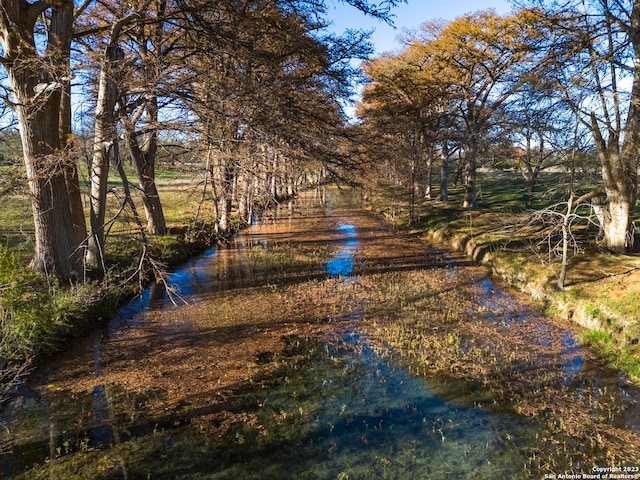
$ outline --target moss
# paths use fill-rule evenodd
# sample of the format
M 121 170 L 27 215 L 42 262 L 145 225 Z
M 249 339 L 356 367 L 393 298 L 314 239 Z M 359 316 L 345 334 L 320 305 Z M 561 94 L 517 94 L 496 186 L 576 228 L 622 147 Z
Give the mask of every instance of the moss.
M 600 320 L 606 320 L 607 318 L 605 314 L 596 306 L 592 304 L 587 304 L 584 308 L 586 314 L 595 319 Z

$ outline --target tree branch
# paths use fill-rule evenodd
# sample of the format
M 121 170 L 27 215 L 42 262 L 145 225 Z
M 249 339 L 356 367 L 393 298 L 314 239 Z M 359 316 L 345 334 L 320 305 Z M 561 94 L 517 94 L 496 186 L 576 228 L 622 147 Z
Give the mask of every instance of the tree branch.
M 38 16 L 45 12 L 46 10 L 52 6 L 50 1 L 40 0 L 34 3 L 30 4 L 26 2 L 22 2 L 27 5 L 26 10 L 26 14 L 27 22 L 29 26 L 35 25 L 37 20 Z
M 85 0 L 83 4 L 76 8 L 74 14 L 74 20 L 78 18 L 85 11 L 92 2 L 94 0 Z

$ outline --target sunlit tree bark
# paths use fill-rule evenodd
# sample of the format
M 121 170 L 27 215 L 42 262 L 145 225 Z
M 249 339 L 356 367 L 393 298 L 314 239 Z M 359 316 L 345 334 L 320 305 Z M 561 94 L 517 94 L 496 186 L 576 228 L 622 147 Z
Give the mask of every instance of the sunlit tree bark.
M 62 147 L 68 157 L 65 163 L 65 176 L 67 184 L 71 214 L 78 244 L 82 245 L 86 243 L 87 228 L 81 190 L 80 187 L 77 161 L 75 153 L 72 120 L 71 84 L 72 74 L 59 79 L 62 85 L 62 93 L 60 109 L 60 117 L 59 134 Z M 60 12 L 55 22 L 51 22 L 49 27 L 54 38 L 59 38 L 61 56 L 64 60 L 65 65 L 70 64 L 72 38 L 74 31 L 71 27 L 73 25 L 74 17 L 79 11 L 74 12 L 73 8 L 67 8 Z
M 559 84 L 564 90 L 566 100 L 574 109 L 581 120 L 592 132 L 600 161 L 602 178 L 606 199 L 605 204 L 598 207 L 598 216 L 601 220 L 604 234 L 604 243 L 612 252 L 627 253 L 633 249 L 635 228 L 633 223 L 637 193 L 637 174 L 640 145 L 640 70 L 638 63 L 640 52 L 640 4 L 637 0 L 620 2 L 608 0 L 594 0 L 587 2 L 570 2 L 557 11 L 557 5 L 552 5 L 549 17 L 556 27 L 558 41 L 550 49 L 550 63 L 557 66 L 556 75 Z M 630 74 L 631 90 L 625 88 L 621 78 Z M 575 75 L 576 67 L 580 72 L 580 78 Z
M 630 40 L 633 51 L 634 63 L 632 87 L 621 152 L 604 150 L 599 148 L 604 185 L 609 204 L 608 212 L 605 217 L 604 230 L 606 244 L 612 250 L 622 253 L 630 252 L 634 245 L 634 229 L 633 221 L 637 197 L 638 179 L 638 169 L 640 154 L 640 67 L 638 63 L 640 59 L 640 1 L 634 0 L 632 5 L 628 23 L 622 24 L 624 29 Z M 603 0 L 606 18 L 611 20 L 612 14 L 607 1 Z M 597 145 L 602 145 L 602 138 L 594 127 Z
M 107 183 L 109 168 L 110 151 L 117 136 L 114 110 L 116 105 L 118 84 L 117 77 L 119 73 L 118 64 L 122 59 L 122 53 L 118 46 L 119 33 L 122 25 L 117 23 L 112 30 L 108 43 L 105 48 L 99 75 L 98 92 L 95 114 L 93 153 L 89 168 L 90 192 L 89 206 L 90 214 L 90 231 L 88 243 L 86 262 L 89 269 L 99 272 L 104 271 L 104 249 L 105 221 L 107 205 Z
M 130 13 L 112 21 L 100 58 L 100 65 L 98 77 L 98 88 L 95 115 L 93 150 L 92 158 L 89 167 L 90 191 L 89 207 L 90 213 L 90 231 L 86 259 L 87 267 L 96 272 L 104 272 L 104 258 L 105 226 L 107 203 L 107 183 L 109 171 L 111 149 L 117 140 L 116 116 L 115 109 L 118 98 L 124 58 L 124 53 L 119 44 L 123 28 L 140 18 L 141 14 L 151 1 L 147 0 L 141 7 L 140 11 Z

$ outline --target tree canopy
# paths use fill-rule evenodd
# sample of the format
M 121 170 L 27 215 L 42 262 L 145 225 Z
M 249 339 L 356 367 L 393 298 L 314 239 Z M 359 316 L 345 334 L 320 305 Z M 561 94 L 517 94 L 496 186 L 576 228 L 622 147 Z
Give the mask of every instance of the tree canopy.
M 210 221 L 221 234 L 235 221 L 250 222 L 255 201 L 292 195 L 301 184 L 331 174 L 342 175 L 366 161 L 387 165 L 396 177 L 408 178 L 416 194 L 447 201 L 449 173 L 464 181 L 464 208 L 477 207 L 477 168 L 508 164 L 520 170 L 528 185 L 527 207 L 533 207 L 537 179 L 544 168 L 565 168 L 590 131 L 599 160 L 604 201 L 595 206 L 608 249 L 624 253 L 633 247 L 633 222 L 637 191 L 637 153 L 640 143 L 640 113 L 635 100 L 640 90 L 640 75 L 635 65 L 639 24 L 637 2 L 601 0 L 557 3 L 533 0 L 505 17 L 490 10 L 471 13 L 449 22 L 427 22 L 409 37 L 402 51 L 372 59 L 367 32 L 348 30 L 341 36 L 328 30 L 327 1 L 307 0 L 216 1 L 206 0 L 138 0 L 123 3 L 108 0 L 0 1 L 0 62 L 4 66 L 3 99 L 17 119 L 35 226 L 35 252 L 31 266 L 38 270 L 77 280 L 105 273 L 104 249 L 110 221 L 106 214 L 109 175 L 118 174 L 124 189 L 121 210 L 131 210 L 138 223 L 140 236 L 164 234 L 167 228 L 155 178 L 163 138 L 171 138 L 198 168 L 214 208 Z M 391 22 L 399 0 L 343 0 L 348 4 L 384 22 Z M 358 110 L 362 123 L 354 129 L 344 111 L 345 102 L 356 90 L 360 73 L 351 60 L 366 59 L 362 73 L 368 78 Z M 431 182 L 434 165 L 440 165 L 440 190 L 437 196 Z M 127 157 L 135 169 L 130 182 L 123 165 Z M 83 199 L 83 179 L 89 184 L 89 199 Z M 143 202 L 139 213 L 131 198 L 134 194 Z M 91 153 L 81 152 L 88 138 Z
M 381 56 L 365 63 L 368 80 L 359 109 L 364 128 L 375 137 L 400 138 L 409 151 L 415 151 L 410 168 L 412 183 L 416 180 L 415 170 L 428 169 L 426 192 L 431 192 L 430 177 L 435 149 L 442 157 L 444 181 L 440 198 L 446 199 L 446 175 L 451 146 L 459 152 L 458 170 L 465 183 L 464 208 L 476 208 L 476 173 L 478 166 L 510 165 L 521 170 L 528 185 L 527 207 L 532 208 L 537 177 L 544 168 L 573 168 L 576 151 L 584 147 L 585 131 L 589 131 L 600 161 L 602 189 L 607 199 L 593 206 L 599 218 L 606 246 L 613 251 L 626 252 L 633 248 L 634 212 L 637 194 L 638 142 L 638 117 L 636 97 L 640 91 L 640 71 L 636 68 L 639 3 L 596 0 L 590 2 L 533 2 L 509 15 L 501 16 L 490 10 L 472 13 L 446 23 L 426 23 L 410 39 L 401 52 Z
M 7 74 L 3 98 L 15 113 L 19 128 L 36 229 L 33 268 L 68 278 L 80 278 L 104 272 L 104 242 L 108 228 L 106 214 L 107 182 L 111 166 L 117 170 L 130 197 L 121 157 L 128 154 L 134 165 L 147 222 L 140 221 L 141 234 L 163 234 L 166 228 L 154 175 L 160 135 L 176 137 L 196 155 L 210 179 L 216 214 L 212 221 L 222 232 L 230 228 L 230 208 L 242 205 L 244 209 L 260 195 L 278 195 L 296 188 L 302 176 L 327 164 L 342 165 L 348 156 L 337 154 L 346 122 L 342 103 L 353 91 L 355 70 L 350 61 L 354 58 L 366 58 L 371 52 L 367 34 L 353 30 L 339 36 L 328 31 L 326 1 L 296 0 L 224 1 L 196 0 L 136 0 L 128 3 L 105 0 L 44 0 L 36 1 L 0 1 L 1 62 Z M 78 168 L 79 153 L 73 138 L 79 135 L 90 135 L 92 153 L 88 163 L 89 201 L 83 205 Z M 391 22 L 393 7 L 404 0 L 344 0 L 348 4 L 382 21 Z M 83 122 L 72 123 L 72 108 L 80 105 Z M 136 209 L 129 197 L 122 206 Z M 250 219 L 247 210 L 239 214 Z

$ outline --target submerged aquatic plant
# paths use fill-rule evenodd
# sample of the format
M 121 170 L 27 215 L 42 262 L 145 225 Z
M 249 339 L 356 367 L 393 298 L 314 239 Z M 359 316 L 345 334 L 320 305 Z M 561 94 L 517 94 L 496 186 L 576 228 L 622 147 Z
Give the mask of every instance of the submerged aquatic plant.
M 148 312 L 137 325 L 118 331 L 117 342 L 105 343 L 66 365 L 43 391 L 42 421 L 43 445 L 50 446 L 52 411 L 58 425 L 72 425 L 80 433 L 65 457 L 45 459 L 50 449 L 39 459 L 42 465 L 23 468 L 28 478 L 95 478 L 96 472 L 106 478 L 281 478 L 285 475 L 300 478 L 520 478 L 523 474 L 538 478 L 551 471 L 581 472 L 587 461 L 615 462 L 637 458 L 637 435 L 623 426 L 620 417 L 605 375 L 596 387 L 577 344 L 565 335 L 566 331 L 484 281 L 483 270 L 458 266 L 446 257 L 435 263 L 416 254 L 407 236 L 390 246 L 386 233 L 384 242 L 358 250 L 356 271 L 348 278 L 327 278 L 319 257 L 331 258 L 333 248 L 316 248 L 304 238 L 280 246 L 267 244 L 245 249 L 213 266 L 210 278 L 232 277 L 237 270 L 243 274 L 237 283 L 219 282 L 217 291 L 199 296 L 197 303 L 163 312 Z M 114 438 L 83 453 L 82 441 L 93 428 L 113 427 Z M 103 370 L 86 372 L 87 365 L 96 365 Z

